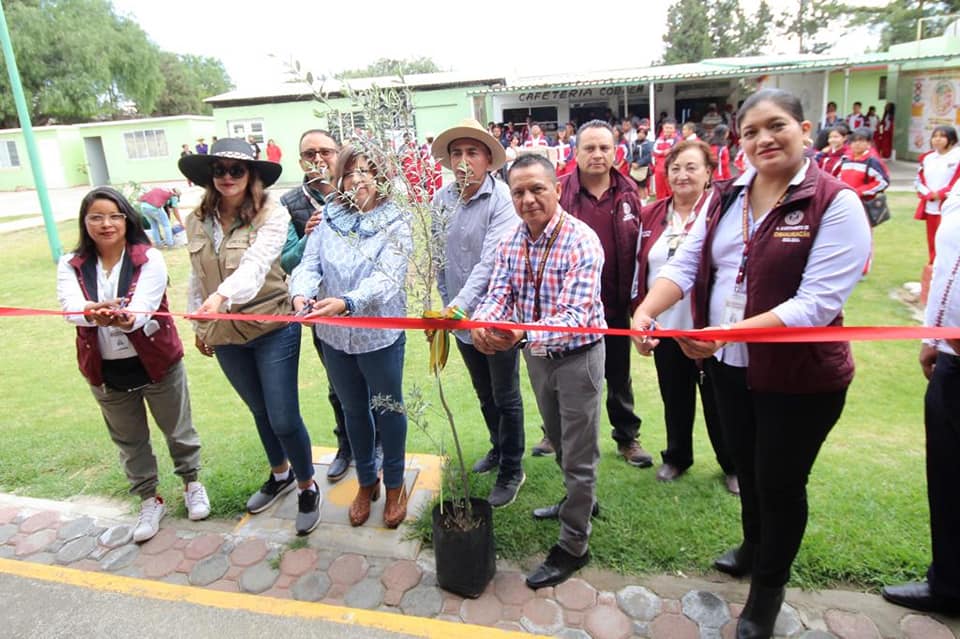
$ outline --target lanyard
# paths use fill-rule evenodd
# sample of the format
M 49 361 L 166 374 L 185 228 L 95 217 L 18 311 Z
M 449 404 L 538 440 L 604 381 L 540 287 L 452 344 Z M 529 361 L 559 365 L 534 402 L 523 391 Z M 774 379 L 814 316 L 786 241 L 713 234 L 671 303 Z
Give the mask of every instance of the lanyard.
M 751 236 L 749 223 L 750 219 L 750 188 L 748 185 L 744 191 L 744 195 L 742 211 L 742 234 L 744 246 L 740 264 L 738 270 L 736 280 L 736 290 L 739 291 L 744 281 L 746 273 L 746 267 L 751 247 L 756 236 L 756 232 Z M 790 186 L 788 186 L 768 212 L 773 210 L 782 205 L 786 199 L 789 192 Z
M 686 222 L 682 227 L 679 233 L 673 236 L 668 243 L 668 251 L 667 260 L 671 259 L 691 229 L 699 214 L 709 203 L 712 196 L 712 190 L 704 192 L 697 201 L 691 211 Z M 671 202 L 669 215 L 671 228 L 671 231 L 680 225 L 676 223 L 680 216 L 676 212 L 672 202 Z
M 958 257 L 954 264 L 947 282 L 944 289 L 944 292 L 940 301 L 939 309 L 934 324 L 935 327 L 942 327 L 947 307 L 948 300 L 955 280 L 957 275 L 960 270 L 960 254 Z
M 540 291 L 545 267 L 551 250 L 558 237 L 564 221 L 564 212 L 561 216 L 551 235 L 548 239 L 544 254 L 539 265 L 536 276 L 534 277 L 528 246 L 526 240 L 522 244 L 526 270 L 526 277 L 530 278 L 533 282 L 534 288 L 534 300 L 533 321 L 539 321 L 541 316 L 541 310 Z

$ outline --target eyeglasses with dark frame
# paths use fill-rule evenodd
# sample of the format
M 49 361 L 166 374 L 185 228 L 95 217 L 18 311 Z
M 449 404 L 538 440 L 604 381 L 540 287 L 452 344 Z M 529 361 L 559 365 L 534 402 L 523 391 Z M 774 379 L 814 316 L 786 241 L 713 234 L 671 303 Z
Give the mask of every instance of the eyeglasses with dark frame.
M 234 164 L 228 167 L 226 167 L 221 164 L 214 164 L 211 169 L 212 176 L 215 178 L 222 178 L 228 174 L 231 178 L 238 179 L 247 174 L 248 170 L 244 164 Z
M 317 156 L 319 156 L 326 161 L 335 156 L 337 152 L 336 149 L 328 148 L 316 148 L 318 149 L 309 148 L 301 151 L 300 154 L 300 158 L 305 161 L 312 162 L 316 160 Z

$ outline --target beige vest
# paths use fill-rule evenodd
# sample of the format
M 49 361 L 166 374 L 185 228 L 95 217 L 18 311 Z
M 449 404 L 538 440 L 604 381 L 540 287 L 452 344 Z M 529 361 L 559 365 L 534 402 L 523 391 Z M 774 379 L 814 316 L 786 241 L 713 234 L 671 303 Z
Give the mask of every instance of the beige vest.
M 198 279 L 203 299 L 216 291 L 220 284 L 236 270 L 244 253 L 254 243 L 259 229 L 280 203 L 271 194 L 257 217 L 248 225 L 235 227 L 226 232 L 218 255 L 215 250 L 213 238 L 196 215 L 191 214 L 187 221 L 188 247 L 192 268 Z M 228 312 L 261 315 L 292 315 L 292 307 L 279 254 L 267 274 L 263 286 L 254 298 L 245 304 L 232 306 Z M 285 326 L 286 322 L 242 321 L 197 321 L 196 334 L 208 345 L 242 344 L 262 335 Z

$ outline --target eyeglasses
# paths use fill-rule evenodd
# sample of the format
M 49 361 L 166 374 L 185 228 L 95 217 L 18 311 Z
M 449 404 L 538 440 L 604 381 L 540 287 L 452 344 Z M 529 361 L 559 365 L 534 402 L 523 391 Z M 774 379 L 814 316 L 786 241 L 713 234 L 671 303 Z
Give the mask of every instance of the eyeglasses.
M 126 216 L 122 214 L 118 213 L 116 214 L 105 215 L 97 214 L 87 215 L 85 218 L 86 222 L 95 225 L 102 225 L 105 221 L 109 221 L 110 223 L 115 225 L 126 221 Z
M 358 178 L 374 175 L 373 170 L 366 168 L 357 168 L 352 170 L 346 171 L 343 177 L 345 178 L 349 177 Z
M 300 158 L 306 161 L 311 162 L 315 161 L 318 155 L 325 160 L 328 160 L 337 154 L 337 150 L 330 148 L 320 148 L 318 149 L 306 149 L 300 152 Z
M 229 168 L 219 164 L 212 165 L 212 174 L 214 178 L 222 178 L 228 174 L 234 179 L 238 179 L 246 175 L 248 171 L 245 165 L 241 164 L 235 164 L 230 166 Z

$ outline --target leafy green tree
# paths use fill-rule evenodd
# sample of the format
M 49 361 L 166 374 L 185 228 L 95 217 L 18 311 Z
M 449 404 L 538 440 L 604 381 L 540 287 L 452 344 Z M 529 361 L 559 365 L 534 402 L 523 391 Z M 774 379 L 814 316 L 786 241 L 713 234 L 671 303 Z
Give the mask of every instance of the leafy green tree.
M 362 68 L 346 70 L 334 74 L 334 78 L 341 79 L 375 77 L 388 76 L 400 74 L 406 75 L 413 74 L 440 72 L 442 70 L 431 57 L 418 57 L 409 59 L 380 58 L 367 66 Z
M 214 58 L 192 55 L 179 55 L 168 52 L 161 52 L 159 65 L 164 81 L 163 90 L 156 103 L 153 115 L 206 114 L 212 113 L 212 107 L 204 102 L 205 98 L 226 92 L 233 87 L 221 61 Z
M 868 25 L 880 31 L 879 49 L 884 50 L 891 45 L 916 40 L 919 18 L 925 18 L 922 29 L 922 37 L 927 38 L 941 35 L 948 24 L 958 17 L 943 17 L 960 13 L 960 0 L 892 0 L 885 5 L 880 7 L 857 4 L 840 5 L 847 14 L 853 16 L 854 23 Z
M 14 50 L 32 121 L 36 124 L 71 123 L 133 114 L 175 113 L 161 108 L 175 94 L 206 97 L 229 88 L 229 82 L 221 64 L 216 60 L 186 56 L 179 58 L 179 69 L 151 42 L 138 24 L 128 18 L 115 14 L 109 0 L 7 0 L 4 4 Z M 3 72 L 0 76 L 0 126 L 15 127 L 19 125 L 7 74 Z M 202 102 L 187 111 L 196 113 L 204 107 Z M 165 76 L 172 81 L 165 84 Z
M 834 32 L 828 41 L 823 33 L 828 27 L 842 26 L 849 23 L 845 13 L 845 6 L 830 0 L 795 0 L 781 15 L 776 24 L 786 36 L 797 38 L 799 53 L 821 53 L 830 47 L 837 36 Z
M 662 60 L 663 64 L 676 64 L 699 61 L 713 56 L 714 47 L 711 41 L 710 24 L 705 3 L 700 0 L 675 0 L 667 11 L 667 30 L 662 38 L 666 46 Z

